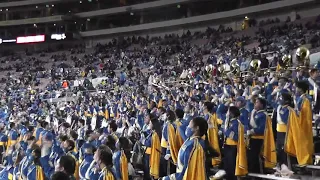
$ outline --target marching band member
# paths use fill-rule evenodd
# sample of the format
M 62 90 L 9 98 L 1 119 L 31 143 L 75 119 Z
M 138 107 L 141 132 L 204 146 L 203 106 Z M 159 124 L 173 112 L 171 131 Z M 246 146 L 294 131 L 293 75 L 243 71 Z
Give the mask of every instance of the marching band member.
M 180 135 L 180 130 L 179 130 L 182 125 L 184 122 L 183 115 L 184 117 L 184 111 L 181 109 L 176 109 L 175 111 L 176 119 L 174 123 L 176 127 L 176 132 L 175 130 L 176 136 L 176 142 L 178 150 L 179 150 L 182 145 L 184 141 L 181 134 Z
M 41 151 L 40 147 L 39 147 L 35 145 L 32 149 L 32 152 L 30 158 L 31 163 L 29 167 L 28 166 L 28 170 L 27 179 L 30 180 L 45 180 L 45 177 L 44 172 L 42 168 L 40 163 Z
M 3 154 L 6 150 L 6 145 L 8 141 L 8 137 L 4 132 L 3 134 L 4 129 L 4 125 L 2 123 L 0 126 L 0 159 L 3 159 Z
M 287 166 L 287 155 L 284 150 L 284 146 L 289 122 L 292 121 L 292 117 L 296 115 L 293 108 L 293 103 L 291 95 L 288 93 L 282 93 L 279 98 L 279 105 L 276 110 L 277 114 L 277 129 L 276 127 L 277 133 L 276 143 L 277 149 L 277 158 L 278 162 L 277 171 L 281 173 L 282 172 L 289 171 L 288 167 Z M 291 114 L 292 113 L 293 113 L 295 114 Z
M 208 125 L 205 119 L 197 117 L 191 120 L 187 129 L 186 134 L 188 138 L 184 143 L 180 149 L 178 155 L 177 168 L 176 173 L 162 178 L 164 180 L 177 179 L 175 180 L 190 179 L 204 180 L 207 178 L 205 164 L 205 141 L 201 138 L 207 133 L 208 129 Z
M 115 170 L 115 175 L 117 179 L 125 180 L 129 180 L 128 160 L 128 149 L 130 154 L 130 142 L 127 138 L 123 137 L 120 137 L 117 142 L 116 144 L 116 148 L 117 150 L 113 155 L 113 162 Z
M 74 141 L 67 139 L 69 140 L 67 140 L 62 143 L 63 149 L 66 154 L 67 155 L 68 155 L 74 158 L 75 162 L 75 167 L 74 178 L 77 180 L 81 179 L 79 177 L 79 164 L 78 157 L 77 159 L 75 152 L 74 154 L 75 143 Z
M 245 98 L 241 96 L 236 99 L 235 105 L 238 109 L 239 107 L 240 112 L 240 116 L 239 119 L 240 121 L 244 126 L 246 130 L 249 125 L 249 112 L 246 108 L 245 110 L 246 101 Z
M 99 177 L 98 180 L 116 180 L 116 177 L 113 168 L 112 169 L 113 164 L 112 157 L 112 153 L 111 149 L 106 146 L 106 147 L 99 150 L 96 156 L 96 160 L 97 164 L 101 170 L 99 173 Z
M 180 127 L 179 128 L 179 133 L 183 140 L 184 142 L 187 138 L 185 134 L 185 132 L 189 123 L 194 117 L 194 108 L 191 104 L 187 104 L 184 109 L 184 113 L 183 117 L 184 121 Z
M 310 97 L 306 94 L 308 90 L 308 83 L 304 81 L 296 82 L 296 94 L 297 98 L 295 106 L 297 116 L 295 116 L 295 113 L 291 112 L 290 115 L 291 116 L 289 121 L 286 139 L 285 146 L 285 151 L 290 155 L 297 158 L 298 164 L 302 166 L 312 164 L 312 158 L 314 150 L 313 138 L 312 123 L 312 111 Z
M 255 102 L 254 107 L 255 111 L 249 124 L 249 127 L 246 134 L 250 137 L 250 141 L 248 147 L 249 149 L 247 153 L 248 157 L 248 166 L 249 172 L 258 173 L 262 170 L 258 167 L 262 168 L 259 161 L 261 157 L 260 154 L 261 152 L 264 159 L 264 168 L 273 168 L 276 164 L 276 158 L 275 145 L 272 127 L 271 120 L 267 114 L 265 110 L 267 104 L 265 99 L 261 98 L 257 98 Z
M 166 168 L 170 168 L 170 173 L 173 173 L 174 169 L 175 169 L 173 165 L 176 165 L 177 161 L 177 157 L 179 149 L 176 139 L 177 135 L 176 134 L 176 126 L 174 122 L 176 119 L 175 113 L 172 111 L 170 110 L 166 113 L 168 114 L 167 119 L 163 127 L 162 136 L 167 143 L 168 141 L 167 147 L 163 153 L 165 153 L 165 157 L 164 157 L 166 161 L 169 161 L 168 163 L 172 163 L 170 161 L 169 159 L 172 159 L 173 164 L 169 165 L 171 166 Z
M 67 174 L 70 180 L 75 180 L 74 174 L 76 170 L 76 163 L 74 158 L 68 155 L 62 155 L 58 160 L 55 165 L 55 172 L 63 172 Z M 92 176 L 90 179 L 93 178 Z
M 221 160 L 221 156 L 219 144 L 219 136 L 218 131 L 219 131 L 218 127 L 216 114 L 212 114 L 209 112 L 212 112 L 214 108 L 214 107 L 213 103 L 209 102 L 205 102 L 204 105 L 204 109 L 205 119 L 207 120 L 208 126 L 207 138 L 210 146 L 214 149 L 214 151 L 218 153 L 219 155 L 218 157 L 214 157 L 212 160 L 212 166 L 216 166 L 220 164 Z
M 10 123 L 9 126 L 10 129 L 8 135 L 7 150 L 12 146 L 14 146 L 16 144 L 19 137 L 18 133 L 16 129 L 16 125 L 14 123 Z
M 155 119 L 151 119 L 149 126 L 151 126 L 149 128 L 152 132 L 147 136 L 145 140 L 144 145 L 146 149 L 145 151 L 144 162 L 144 179 L 151 179 L 151 177 L 155 179 L 159 178 L 160 172 L 160 167 L 161 147 L 160 141 L 161 133 L 161 129 L 160 124 L 158 120 L 154 118 Z
M 79 168 L 79 172 L 80 180 L 86 180 L 85 175 L 87 171 L 90 166 L 90 165 L 93 161 L 93 146 L 89 143 L 84 143 L 82 147 L 84 151 L 83 154 L 83 160 L 80 165 Z
M 224 152 L 224 160 L 223 158 L 224 165 L 224 169 L 226 172 L 226 179 L 230 180 L 235 179 L 237 179 L 236 176 L 245 176 L 248 172 L 247 160 L 245 143 L 244 136 L 244 127 L 240 120 L 238 119 L 240 116 L 240 112 L 238 108 L 234 106 L 230 106 L 227 114 L 229 115 L 226 125 L 224 129 L 225 141 L 223 152 Z

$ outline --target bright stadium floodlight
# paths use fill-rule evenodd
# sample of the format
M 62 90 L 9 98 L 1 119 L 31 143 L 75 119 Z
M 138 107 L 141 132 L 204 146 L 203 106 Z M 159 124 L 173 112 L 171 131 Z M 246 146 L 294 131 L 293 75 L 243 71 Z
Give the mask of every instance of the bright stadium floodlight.
M 66 39 L 66 37 L 65 33 L 61 34 L 52 34 L 51 37 L 52 40 L 62 40 Z
M 44 42 L 45 40 L 45 35 L 37 35 L 35 36 L 31 36 L 17 37 L 16 42 L 17 44 L 28 43 Z

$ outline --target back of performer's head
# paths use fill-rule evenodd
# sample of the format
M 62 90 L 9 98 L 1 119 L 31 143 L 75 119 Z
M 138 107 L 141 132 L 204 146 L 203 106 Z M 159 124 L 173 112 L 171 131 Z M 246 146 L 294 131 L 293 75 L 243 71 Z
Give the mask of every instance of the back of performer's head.
M 213 108 L 214 108 L 214 104 L 211 102 L 204 102 L 204 107 L 208 112 L 212 112 Z
M 73 140 L 77 140 L 78 138 L 78 133 L 76 131 L 72 130 L 70 132 L 70 136 Z
M 207 133 L 208 128 L 208 124 L 206 120 L 204 118 L 200 117 L 198 117 L 194 118 L 191 122 L 190 120 L 189 127 L 193 129 L 194 135 L 196 134 L 201 137 Z
M 184 115 L 184 111 L 183 110 L 178 108 L 178 109 L 175 110 L 176 117 L 179 119 L 182 119 Z
M 112 133 L 109 131 L 116 132 L 118 127 L 116 122 L 115 121 L 111 121 L 109 125 L 109 129 L 108 127 L 109 133 Z
M 110 135 L 108 135 L 106 139 L 105 144 L 106 145 L 113 151 L 115 150 L 116 138 L 115 140 L 114 136 Z
M 169 110 L 167 112 L 168 117 L 167 115 L 167 117 L 170 122 L 172 122 L 176 120 L 176 116 L 174 112 L 175 111 Z
M 255 101 L 255 102 L 254 106 L 255 110 L 262 110 L 266 109 L 267 103 L 267 102 L 264 98 L 258 97 Z
M 59 172 L 54 172 L 54 173 L 51 177 L 50 179 L 53 180 L 71 180 L 69 175 L 64 172 L 63 172 L 57 171 Z
M 230 118 L 236 118 L 240 117 L 240 110 L 235 106 L 230 106 L 229 109 L 229 114 Z
M 75 168 L 76 164 L 75 159 L 71 156 L 68 155 L 64 155 L 60 157 L 60 158 L 57 162 L 55 167 L 55 171 L 59 171 L 64 172 L 69 175 L 69 176 L 74 174 L 75 170 L 76 166 Z
M 161 125 L 159 120 L 157 119 L 151 119 L 150 122 L 149 127 L 150 125 L 150 128 L 156 132 L 161 139 L 162 132 L 161 134 Z
M 293 102 L 291 94 L 286 92 L 282 92 L 284 93 L 281 93 L 280 100 L 280 104 L 283 105 L 287 105 L 293 107 Z
M 296 84 L 296 93 L 297 95 L 301 95 L 305 93 L 309 90 L 309 86 L 308 82 L 304 81 L 298 81 Z
M 95 155 L 95 157 L 98 163 L 102 163 L 106 166 L 113 166 L 112 151 L 109 147 L 102 145 L 102 147 L 100 146 L 97 151 Z

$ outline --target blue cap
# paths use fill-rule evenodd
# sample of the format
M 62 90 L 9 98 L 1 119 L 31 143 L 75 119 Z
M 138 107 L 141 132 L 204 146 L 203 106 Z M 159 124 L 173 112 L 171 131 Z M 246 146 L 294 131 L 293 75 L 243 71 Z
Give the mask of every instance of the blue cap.
M 84 150 L 87 149 L 92 149 L 93 147 L 93 145 L 89 143 L 84 143 L 82 147 Z
M 246 101 L 244 97 L 242 96 L 240 96 L 236 98 L 236 101 L 245 102 Z
M 52 141 L 54 139 L 54 135 L 50 132 L 46 132 L 48 133 L 45 133 L 45 139 L 48 141 Z

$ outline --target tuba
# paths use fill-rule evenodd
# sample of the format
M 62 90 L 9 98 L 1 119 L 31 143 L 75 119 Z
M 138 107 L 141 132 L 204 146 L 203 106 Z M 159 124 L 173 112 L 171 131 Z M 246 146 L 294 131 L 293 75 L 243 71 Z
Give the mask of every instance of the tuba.
M 292 66 L 292 58 L 290 54 L 289 55 L 285 54 L 282 58 L 281 64 L 280 62 L 279 64 L 281 68 L 281 69 L 285 69 Z
M 220 64 L 218 67 L 218 72 L 219 72 L 221 76 L 225 74 L 225 69 L 224 64 Z
M 310 63 L 310 52 L 308 48 L 301 46 L 303 47 L 299 47 L 296 51 L 296 54 L 295 54 L 297 62 L 298 62 L 298 66 L 301 66 L 308 67 Z
M 250 62 L 250 69 L 254 72 L 256 72 L 260 70 L 261 61 L 257 59 L 253 60 Z
M 231 73 L 237 76 L 241 75 L 240 74 L 240 67 L 237 60 L 235 59 L 233 59 L 230 64 L 231 68 Z

